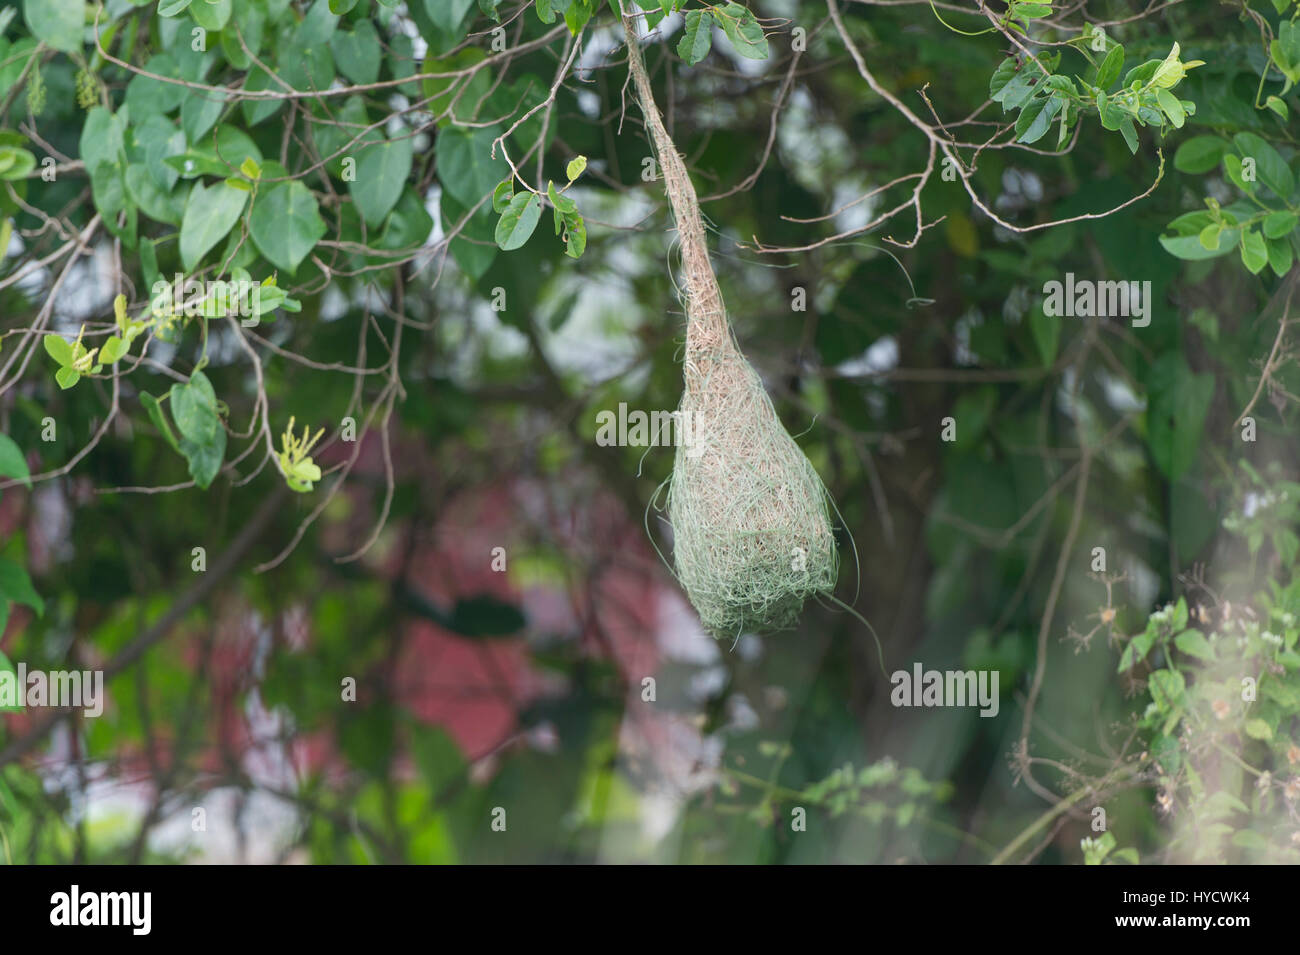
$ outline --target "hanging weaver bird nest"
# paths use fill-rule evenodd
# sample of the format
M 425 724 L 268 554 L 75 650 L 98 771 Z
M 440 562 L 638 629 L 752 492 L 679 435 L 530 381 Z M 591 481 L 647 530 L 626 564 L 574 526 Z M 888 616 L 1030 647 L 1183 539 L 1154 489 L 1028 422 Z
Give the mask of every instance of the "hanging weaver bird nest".
M 667 196 L 679 231 L 687 322 L 684 364 L 684 392 L 679 407 L 679 422 L 689 422 L 690 442 L 678 442 L 666 499 L 672 529 L 675 572 L 706 628 L 716 636 L 734 638 L 747 631 L 779 630 L 793 626 L 807 598 L 832 591 L 838 578 L 838 554 L 831 528 L 831 499 L 815 468 L 782 425 L 755 369 L 739 351 L 710 261 L 696 193 L 657 109 L 631 19 L 624 20 L 635 92 L 663 173 Z

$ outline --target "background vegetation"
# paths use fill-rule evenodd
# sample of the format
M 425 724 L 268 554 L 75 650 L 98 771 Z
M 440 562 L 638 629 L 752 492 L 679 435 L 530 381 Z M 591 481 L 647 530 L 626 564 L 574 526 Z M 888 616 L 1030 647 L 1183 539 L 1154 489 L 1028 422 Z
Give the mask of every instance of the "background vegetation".
M 0 432 L 0 587 L 7 609 L 0 667 L 105 670 L 110 700 L 100 719 L 37 708 L 0 716 L 0 855 L 6 862 L 211 860 L 410 861 L 1298 861 L 1300 716 L 1293 360 L 1300 40 L 1292 0 L 1120 3 L 655 0 L 632 5 L 661 108 L 700 193 L 737 338 L 837 501 L 843 522 L 840 595 L 874 623 L 888 669 L 997 669 L 1001 710 L 896 708 L 863 625 L 836 608 L 809 606 L 798 631 L 712 643 L 646 538 L 669 544 L 649 500 L 672 466 L 670 450 L 597 445 L 599 410 L 672 410 L 680 396 L 682 323 L 663 192 L 628 88 L 619 4 L 593 0 L 32 0 L 0 8 Z M 1151 323 L 1044 314 L 1043 287 L 1067 277 L 1151 283 Z M 210 300 L 194 315 L 154 300 L 153 288 L 174 274 L 263 284 L 257 323 Z

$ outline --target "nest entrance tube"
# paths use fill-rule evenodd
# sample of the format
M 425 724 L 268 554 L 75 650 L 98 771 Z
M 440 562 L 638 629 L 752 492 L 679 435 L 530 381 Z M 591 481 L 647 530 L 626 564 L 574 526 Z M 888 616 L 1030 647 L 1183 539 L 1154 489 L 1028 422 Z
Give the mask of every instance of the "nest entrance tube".
M 679 233 L 687 323 L 683 394 L 678 411 L 690 440 L 678 443 L 666 504 L 673 535 L 673 569 L 707 630 L 716 637 L 736 638 L 742 633 L 785 629 L 794 625 L 807 598 L 832 592 L 838 576 L 838 554 L 832 530 L 830 497 L 815 468 L 782 425 L 759 376 L 738 348 L 709 257 L 697 196 L 684 164 L 664 126 L 652 92 L 631 18 L 624 18 L 630 68 L 637 99 L 664 177 L 665 189 Z

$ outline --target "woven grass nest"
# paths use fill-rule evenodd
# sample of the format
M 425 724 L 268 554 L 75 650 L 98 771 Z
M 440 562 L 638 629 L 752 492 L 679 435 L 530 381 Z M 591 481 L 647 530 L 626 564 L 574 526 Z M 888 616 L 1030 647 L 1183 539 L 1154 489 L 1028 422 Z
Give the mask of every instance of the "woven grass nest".
M 673 533 L 673 569 L 706 629 L 716 637 L 734 639 L 743 633 L 786 629 L 794 625 L 807 598 L 832 592 L 838 577 L 838 553 L 832 529 L 830 496 L 811 462 L 783 426 L 757 372 L 741 353 L 730 324 L 709 257 L 696 193 L 655 104 L 631 19 L 624 20 L 635 92 L 661 167 L 679 235 L 687 322 L 684 364 L 684 390 L 678 411 L 691 419 L 692 443 L 677 446 L 666 506 Z

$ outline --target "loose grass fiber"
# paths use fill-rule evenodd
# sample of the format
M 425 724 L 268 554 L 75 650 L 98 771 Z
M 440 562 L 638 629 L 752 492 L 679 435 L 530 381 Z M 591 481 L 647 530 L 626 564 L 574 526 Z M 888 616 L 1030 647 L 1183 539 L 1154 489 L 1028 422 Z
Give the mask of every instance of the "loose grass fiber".
M 778 630 L 793 627 L 807 598 L 831 592 L 838 578 L 838 554 L 831 526 L 831 499 L 815 468 L 782 425 L 758 375 L 737 346 L 710 260 L 696 192 L 657 110 L 631 18 L 624 19 L 630 68 L 637 98 L 664 177 L 666 191 L 679 233 L 687 323 L 684 363 L 684 391 L 678 410 L 693 440 L 678 443 L 666 504 L 673 535 L 674 570 L 706 629 L 716 637 L 737 638 L 741 633 Z

